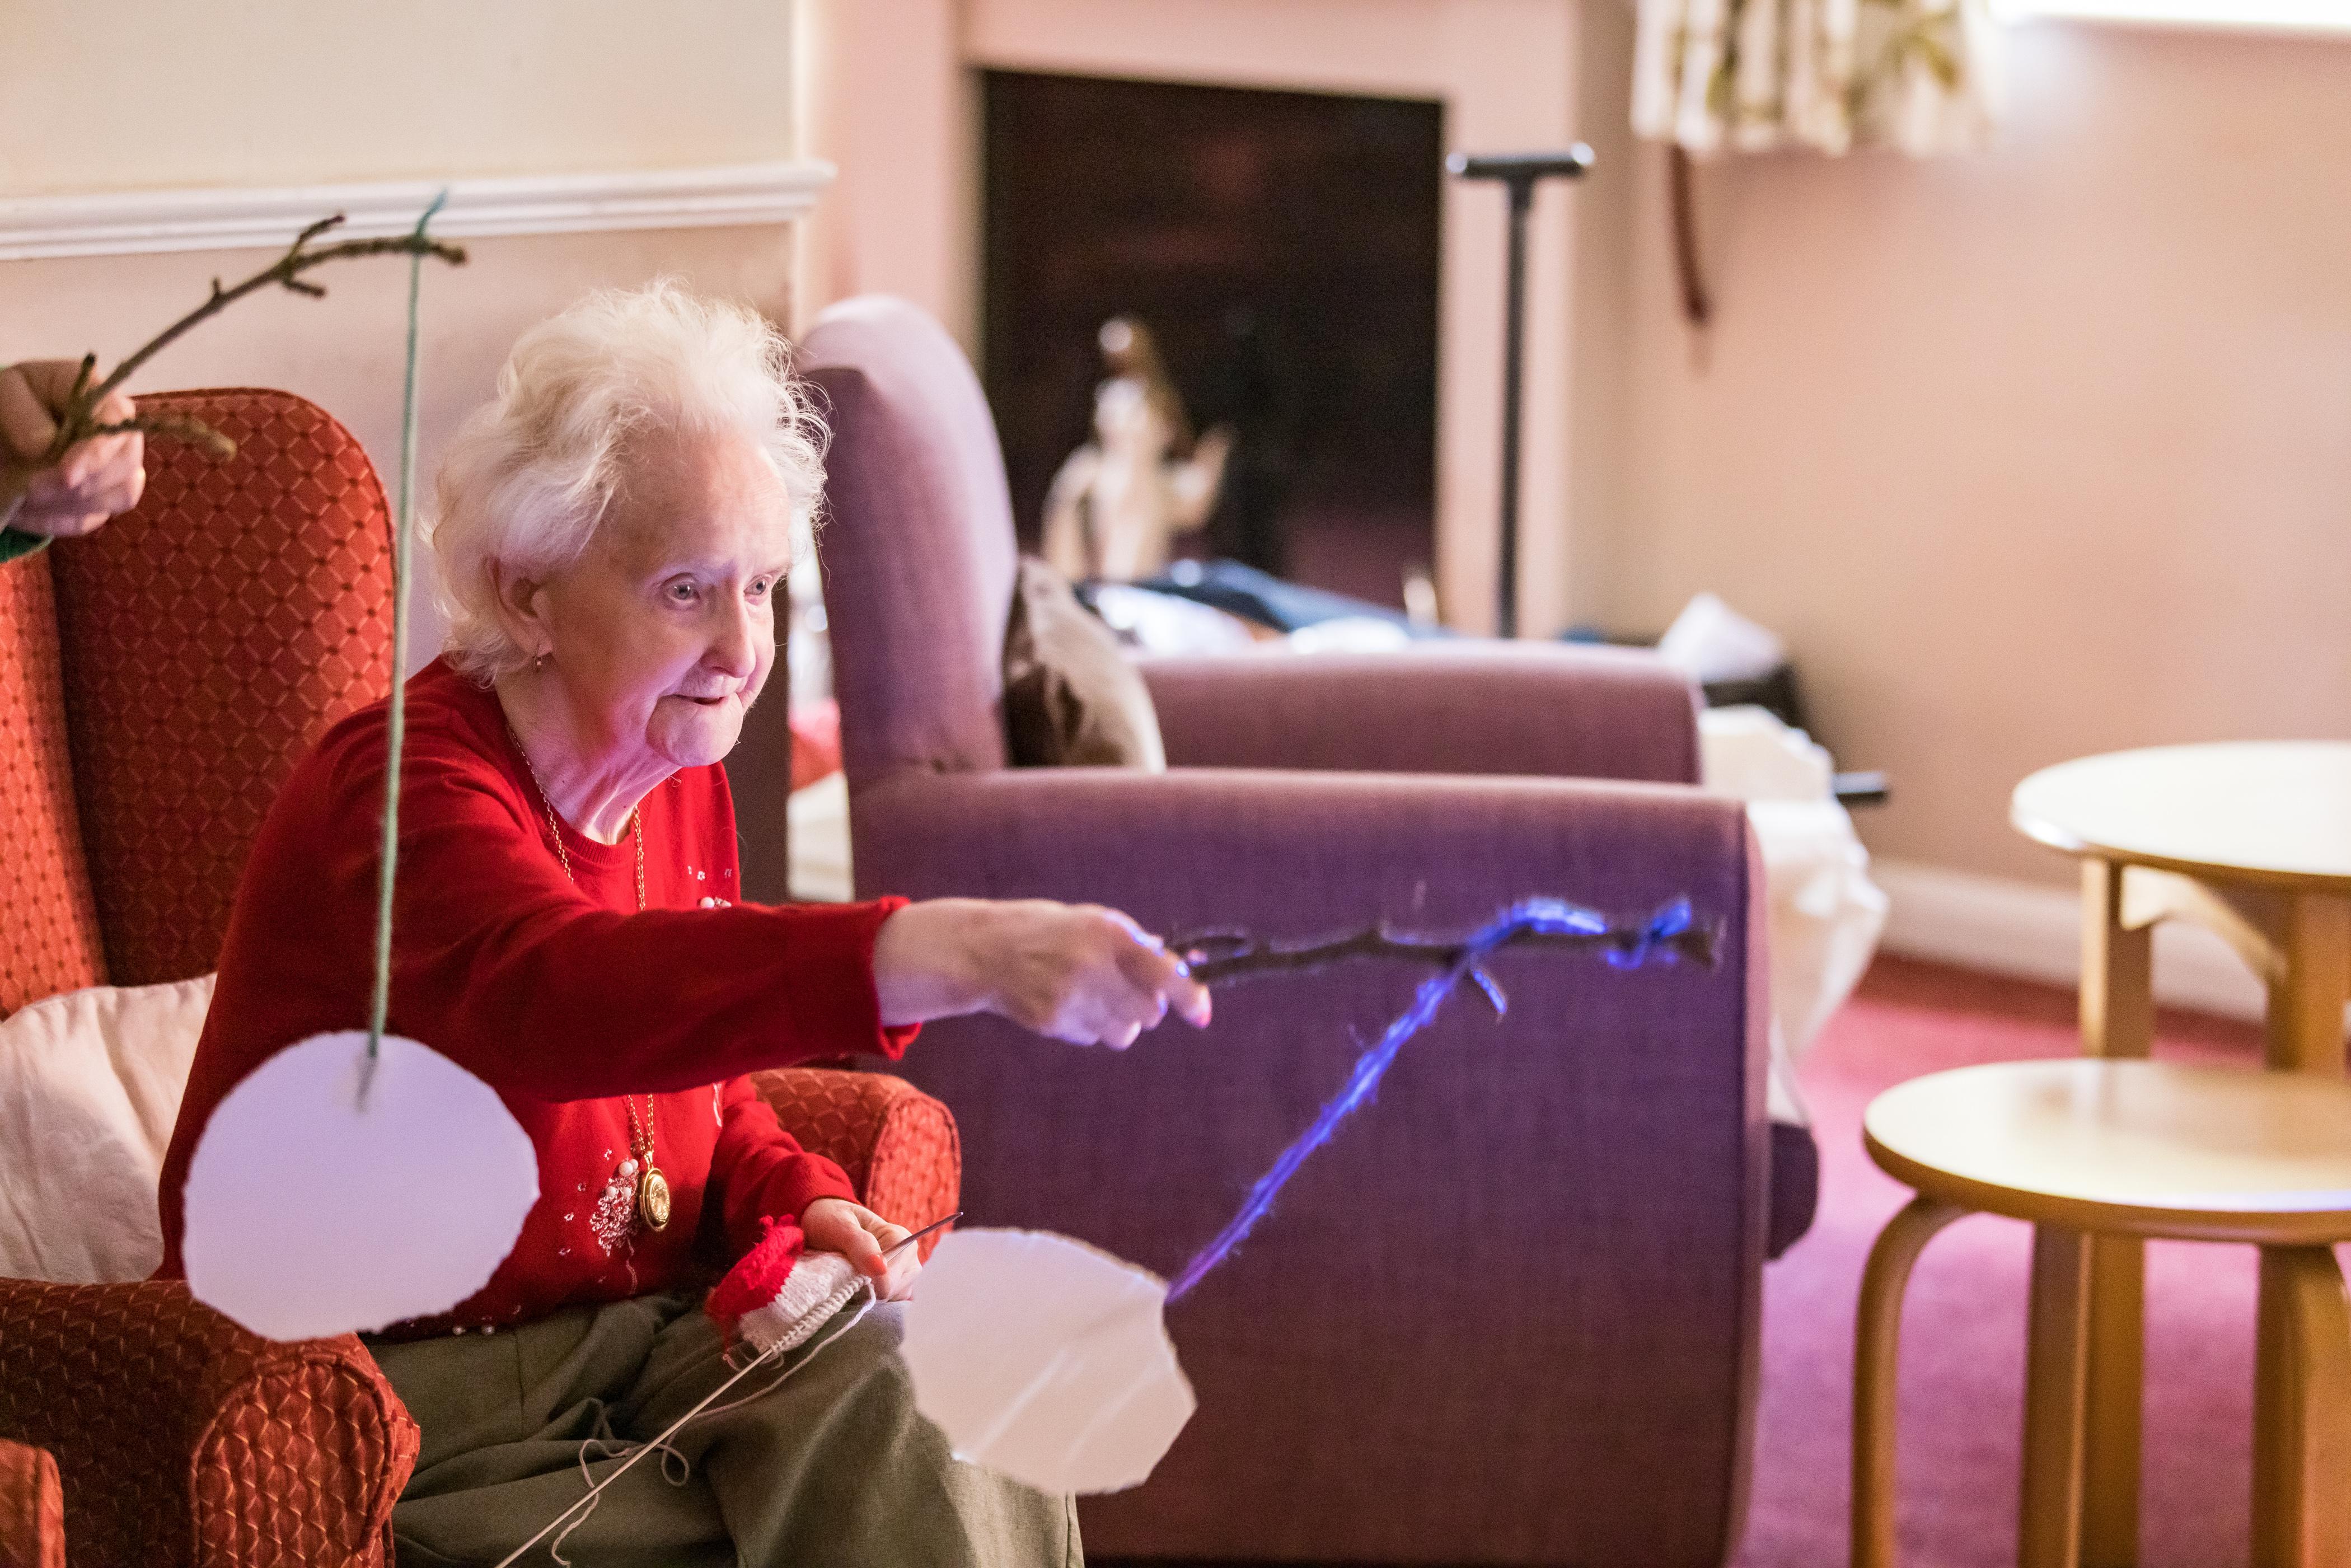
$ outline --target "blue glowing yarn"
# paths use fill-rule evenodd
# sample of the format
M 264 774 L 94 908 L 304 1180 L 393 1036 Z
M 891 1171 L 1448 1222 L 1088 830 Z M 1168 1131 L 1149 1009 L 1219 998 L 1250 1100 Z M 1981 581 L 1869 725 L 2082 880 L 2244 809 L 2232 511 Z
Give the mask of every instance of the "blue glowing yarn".
M 1270 1208 L 1276 1197 L 1310 1155 L 1332 1137 L 1341 1123 L 1368 1099 L 1405 1043 L 1434 1017 L 1444 1000 L 1466 977 L 1480 986 L 1499 1014 L 1505 1000 L 1481 967 L 1499 946 L 1526 931 L 1562 935 L 1605 936 L 1612 927 L 1598 913 L 1549 898 L 1531 898 L 1516 903 L 1468 938 L 1452 964 L 1420 986 L 1410 1007 L 1392 1022 L 1379 1041 L 1360 1058 L 1346 1085 L 1255 1185 L 1239 1210 L 1213 1241 L 1196 1254 L 1170 1285 L 1166 1300 L 1180 1299 L 1225 1260 Z M 1688 900 L 1681 897 L 1661 908 L 1630 946 L 1605 949 L 1610 966 L 1628 969 L 1659 956 L 1671 962 L 1674 949 L 1657 945 L 1689 929 L 1693 916 Z

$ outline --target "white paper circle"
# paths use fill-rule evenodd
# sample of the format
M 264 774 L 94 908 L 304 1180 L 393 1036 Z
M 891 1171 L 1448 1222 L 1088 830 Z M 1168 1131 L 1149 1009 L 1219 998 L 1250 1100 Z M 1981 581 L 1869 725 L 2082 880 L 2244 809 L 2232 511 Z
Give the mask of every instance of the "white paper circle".
M 183 1259 L 193 1295 L 254 1333 L 284 1342 L 371 1329 L 446 1311 L 480 1290 L 510 1250 L 538 1191 L 534 1147 L 492 1088 L 448 1059 L 413 1040 L 385 1035 L 362 1109 L 359 1097 L 368 1035 L 355 1030 L 315 1036 L 276 1054 L 235 1086 L 215 1109 L 193 1153 L 184 1189 Z
M 1188 1420 L 1196 1404 L 1164 1326 L 1165 1283 L 1143 1270 L 1068 1238 L 1046 1232 L 972 1228 L 950 1233 L 920 1274 L 908 1312 L 902 1354 L 910 1370 L 918 1409 L 946 1432 L 957 1455 L 1048 1492 L 1087 1494 L 1123 1490 L 1144 1482 Z

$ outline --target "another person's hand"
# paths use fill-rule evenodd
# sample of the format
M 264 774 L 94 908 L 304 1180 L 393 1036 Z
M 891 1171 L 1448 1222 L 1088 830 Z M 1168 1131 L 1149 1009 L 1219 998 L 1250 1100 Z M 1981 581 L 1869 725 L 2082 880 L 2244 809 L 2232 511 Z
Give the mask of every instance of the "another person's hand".
M 1114 909 L 1040 900 L 1005 902 L 947 898 L 908 904 L 884 922 L 876 938 L 873 968 L 884 1023 L 900 1025 L 973 1011 L 993 1011 L 1023 1027 L 1064 1041 L 1123 1049 L 1174 1010 L 1195 1027 L 1206 1027 L 1212 1014 L 1209 996 L 1160 941 Z
M 836 1252 L 845 1256 L 856 1270 L 874 1281 L 875 1293 L 885 1301 L 907 1300 L 922 1264 L 919 1248 L 910 1247 L 885 1260 L 884 1252 L 906 1239 L 911 1232 L 861 1206 L 838 1197 L 821 1197 L 810 1203 L 799 1222 L 809 1249 Z
M 89 534 L 115 514 L 132 507 L 144 491 L 143 436 L 137 432 L 91 437 L 68 447 L 53 465 L 45 461 L 79 367 L 70 361 L 28 361 L 0 371 L 0 524 L 27 532 L 62 538 Z M 110 394 L 94 411 L 99 423 L 123 423 L 136 415 L 132 401 L 119 392 Z

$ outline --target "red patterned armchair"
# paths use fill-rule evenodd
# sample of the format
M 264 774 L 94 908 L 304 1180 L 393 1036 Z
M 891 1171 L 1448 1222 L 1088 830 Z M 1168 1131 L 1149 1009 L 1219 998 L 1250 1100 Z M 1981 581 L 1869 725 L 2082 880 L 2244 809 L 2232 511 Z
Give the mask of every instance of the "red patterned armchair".
M 152 447 L 146 499 L 93 537 L 0 567 L 0 1017 L 62 990 L 184 978 L 213 968 L 242 863 L 281 779 L 326 726 L 389 688 L 392 586 L 388 512 L 379 480 L 356 440 L 323 411 L 281 392 L 236 390 L 164 394 L 141 403 L 202 417 L 239 442 L 235 458 L 217 464 L 176 444 Z M 281 1345 L 246 1333 L 171 1282 L 72 1285 L 0 1278 L 0 1559 L 11 1563 L 265 1568 L 391 1563 L 388 1515 L 418 1452 L 415 1427 L 355 1337 Z M 842 1164 L 872 1207 L 912 1225 L 954 1208 L 960 1170 L 955 1125 L 942 1104 L 891 1076 L 808 1069 L 762 1074 L 760 1087 L 798 1137 Z

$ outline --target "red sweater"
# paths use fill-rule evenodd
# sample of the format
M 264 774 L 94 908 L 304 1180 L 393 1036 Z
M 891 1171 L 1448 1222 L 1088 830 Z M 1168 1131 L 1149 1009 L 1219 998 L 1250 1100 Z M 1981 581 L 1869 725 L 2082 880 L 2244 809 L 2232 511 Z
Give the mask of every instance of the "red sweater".
M 546 815 L 494 695 L 437 661 L 409 682 L 389 1030 L 437 1050 L 494 1086 L 538 1150 L 539 1196 L 511 1253 L 484 1289 L 444 1319 L 405 1326 L 409 1333 L 531 1320 L 573 1303 L 607 1301 L 674 1287 L 747 1250 L 767 1217 L 795 1218 L 817 1197 L 856 1195 L 841 1169 L 787 1135 L 743 1074 L 809 1059 L 872 1051 L 896 1057 L 914 1030 L 883 1029 L 872 974 L 872 941 L 896 900 L 850 905 L 774 907 L 739 904 L 732 797 L 719 766 L 682 770 L 642 801 L 647 911 L 637 914 L 633 842 L 602 845 L 562 826 L 576 885 L 559 864 Z M 320 1032 L 364 1026 L 371 990 L 387 710 L 380 702 L 338 723 L 296 768 L 266 819 L 237 891 L 213 1000 L 162 1172 L 162 1278 L 181 1278 L 182 1195 L 189 1161 L 212 1110 L 237 1082 L 278 1050 Z M 674 1211 L 666 1229 L 600 1236 L 595 1210 L 632 1142 L 622 1095 L 653 1093 L 653 1159 L 671 1185 Z

